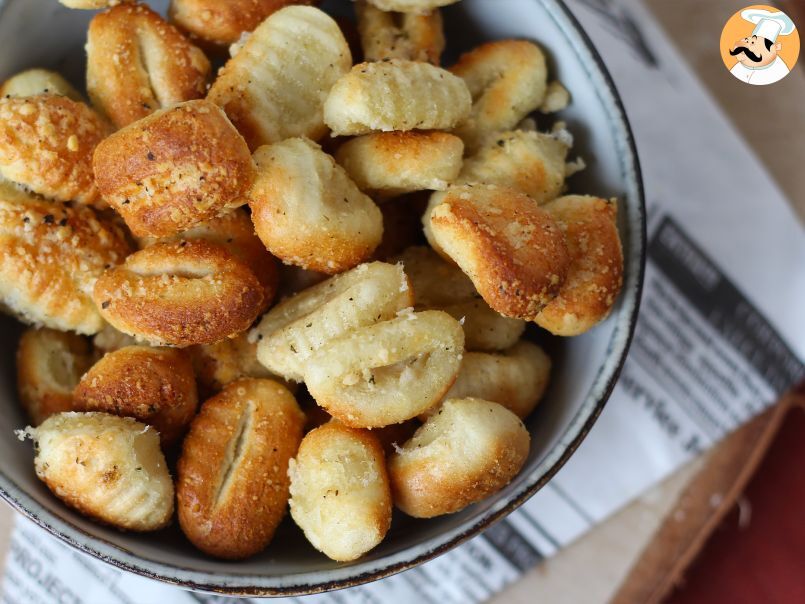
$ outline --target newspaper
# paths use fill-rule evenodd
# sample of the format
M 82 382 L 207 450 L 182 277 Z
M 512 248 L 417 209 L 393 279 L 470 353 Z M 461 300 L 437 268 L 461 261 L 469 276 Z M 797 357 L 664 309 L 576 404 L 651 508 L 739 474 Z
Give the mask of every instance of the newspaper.
M 805 377 L 802 360 L 805 356 L 805 232 L 779 190 L 690 71 L 648 12 L 635 0 L 567 0 L 601 52 L 623 96 L 638 143 L 649 201 L 648 261 L 642 310 L 629 358 L 608 405 L 583 445 L 553 480 L 521 508 L 473 540 L 429 563 L 373 584 L 305 598 L 305 602 L 344 603 L 414 602 L 446 604 L 484 601 L 715 442 L 773 402 L 789 386 Z M 20 517 L 11 541 L 3 589 L 3 603 L 211 603 L 224 598 L 188 592 L 113 569 L 67 547 Z

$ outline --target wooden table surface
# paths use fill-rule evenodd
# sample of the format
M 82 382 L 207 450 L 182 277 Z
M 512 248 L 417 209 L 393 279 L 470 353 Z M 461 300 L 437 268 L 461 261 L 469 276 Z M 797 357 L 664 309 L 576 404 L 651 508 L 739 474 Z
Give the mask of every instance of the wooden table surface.
M 717 39 L 724 22 L 741 4 L 731 0 L 674 0 L 645 0 L 712 95 L 720 104 L 794 205 L 799 216 L 805 223 L 805 172 L 801 166 L 805 153 L 805 57 L 800 63 L 800 67 L 774 87 L 774 94 L 767 88 L 742 85 L 727 73 L 720 61 L 712 39 Z M 680 497 L 714 458 L 725 450 L 722 445 L 686 466 L 570 546 L 526 575 L 523 579 L 492 601 L 501 604 L 532 604 L 536 601 L 559 604 L 570 602 L 575 604 L 607 602 L 613 599 L 640 555 L 649 545 L 664 521 L 678 511 Z M 7 506 L 0 505 L 0 565 L 6 552 L 13 513 Z M 757 112 L 761 104 L 765 115 L 775 117 L 765 120 L 744 119 Z M 791 8 L 785 7 L 794 18 L 805 19 L 805 11 L 798 13 L 796 0 Z

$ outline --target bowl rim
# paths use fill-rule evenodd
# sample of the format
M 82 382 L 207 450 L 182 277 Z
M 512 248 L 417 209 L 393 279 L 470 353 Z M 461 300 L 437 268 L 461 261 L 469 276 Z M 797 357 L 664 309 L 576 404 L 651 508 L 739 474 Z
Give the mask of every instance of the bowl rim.
M 481 518 L 471 519 L 460 526 L 428 540 L 436 543 L 411 557 L 411 548 L 363 564 L 373 566 L 370 570 L 349 572 L 355 565 L 299 573 L 294 584 L 279 584 L 277 578 L 258 575 L 229 575 L 212 571 L 199 571 L 172 564 L 150 560 L 89 532 L 47 509 L 36 501 L 0 470 L 0 497 L 23 515 L 65 543 L 95 558 L 128 572 L 194 591 L 247 597 L 308 595 L 360 585 L 390 576 L 422 564 L 464 543 L 515 510 L 544 486 L 576 451 L 600 415 L 617 381 L 626 358 L 636 324 L 644 277 L 646 254 L 646 214 L 643 182 L 635 140 L 624 106 L 611 75 L 589 36 L 563 0 L 532 0 L 541 4 L 574 50 L 581 64 L 586 67 L 588 77 L 597 80 L 596 93 L 609 114 L 611 127 L 616 131 L 615 140 L 624 144 L 618 151 L 624 155 L 622 160 L 630 209 L 637 214 L 637 223 L 628 232 L 628 256 L 623 290 L 621 294 L 621 320 L 609 342 L 609 359 L 614 358 L 610 365 L 602 365 L 587 396 L 560 439 L 524 481 L 519 490 L 482 513 Z M 342 575 L 318 580 L 314 575 Z M 180 578 L 180 574 L 190 574 L 197 578 Z M 0 13 L 6 4 L 5 0 L 0 0 Z

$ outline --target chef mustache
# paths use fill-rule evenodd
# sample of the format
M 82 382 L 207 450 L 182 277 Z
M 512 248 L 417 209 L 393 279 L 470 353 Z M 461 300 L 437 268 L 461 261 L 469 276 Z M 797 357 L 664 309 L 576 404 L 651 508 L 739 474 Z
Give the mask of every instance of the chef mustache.
M 754 53 L 746 47 L 740 46 L 733 50 L 729 51 L 730 55 L 735 56 L 742 52 L 746 54 L 749 59 L 754 62 L 759 62 L 763 59 L 761 56 Z

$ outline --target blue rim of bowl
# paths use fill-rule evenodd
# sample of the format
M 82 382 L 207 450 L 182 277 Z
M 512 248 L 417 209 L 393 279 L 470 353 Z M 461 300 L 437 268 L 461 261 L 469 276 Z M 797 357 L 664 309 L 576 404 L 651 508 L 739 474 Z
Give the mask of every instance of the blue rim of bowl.
M 523 482 L 520 490 L 489 508 L 480 519 L 471 519 L 460 526 L 428 540 L 426 547 L 421 545 L 367 563 L 302 573 L 294 577 L 295 583 L 283 583 L 280 578 L 257 575 L 224 575 L 220 573 L 198 571 L 137 556 L 115 544 L 94 535 L 48 511 L 0 471 L 0 496 L 19 512 L 67 544 L 91 556 L 128 572 L 195 591 L 240 596 L 299 596 L 356 586 L 387 577 L 422 564 L 464 543 L 515 510 L 545 485 L 559 470 L 577 449 L 601 413 L 617 381 L 625 361 L 636 323 L 643 284 L 646 253 L 646 218 L 643 185 L 636 145 L 624 107 L 613 80 L 594 44 L 563 0 L 534 0 L 541 3 L 575 51 L 589 78 L 598 80 L 596 88 L 600 100 L 608 112 L 622 161 L 628 202 L 624 208 L 633 216 L 629 221 L 624 287 L 621 296 L 620 319 L 610 340 L 607 359 L 600 369 L 584 402 L 557 444 Z M 405 556 L 412 549 L 424 550 L 412 557 Z M 0 14 L 7 3 L 0 0 Z M 361 570 L 361 566 L 372 566 L 373 569 Z M 313 574 L 326 577 L 313 580 Z M 182 578 L 177 575 L 190 575 L 194 578 Z M 305 576 L 311 576 L 311 581 L 305 583 Z

